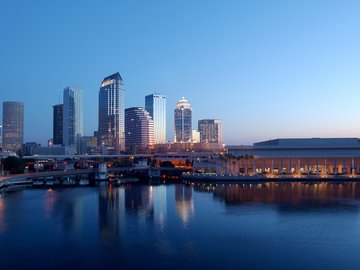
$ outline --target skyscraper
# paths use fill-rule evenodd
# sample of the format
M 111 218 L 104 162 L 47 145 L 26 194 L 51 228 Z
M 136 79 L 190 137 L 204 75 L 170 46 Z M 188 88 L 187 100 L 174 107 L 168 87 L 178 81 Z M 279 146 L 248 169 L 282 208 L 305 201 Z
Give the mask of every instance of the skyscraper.
M 145 109 L 148 111 L 154 122 L 154 136 L 155 144 L 162 144 L 166 143 L 166 96 L 155 93 L 156 94 L 151 94 L 146 96 L 145 99 Z
M 148 149 L 154 144 L 154 122 L 147 111 L 142 107 L 133 107 L 125 110 L 125 134 L 126 150 L 127 150 L 133 153 L 139 153 L 143 152 Z
M 123 80 L 118 72 L 114 74 L 107 77 L 102 81 L 99 93 L 99 116 L 98 141 L 99 145 L 106 145 L 109 149 L 113 149 L 115 153 L 119 153 L 125 149 L 124 120 L 124 112 L 125 108 L 124 101 L 124 91 Z
M 19 102 L 3 102 L 3 151 L 20 152 L 22 149 L 24 134 L 24 107 L 23 103 Z
M 63 143 L 63 104 L 53 105 L 53 144 L 58 145 L 64 144 Z
M 189 101 L 184 98 L 177 102 L 176 107 L 174 112 L 175 128 L 175 142 L 183 143 L 187 142 L 191 142 L 192 138 L 192 109 L 190 104 Z
M 0 125 L 0 152 L 2 148 L 2 125 Z
M 222 142 L 222 122 L 221 120 L 213 119 L 205 119 L 203 120 L 199 120 L 198 123 L 198 129 L 200 133 L 200 142 L 205 143 L 203 142 L 213 143 L 217 143 L 221 144 Z
M 82 93 L 81 89 L 73 87 L 65 87 L 63 94 L 63 145 L 76 147 L 77 137 L 82 136 L 83 134 L 83 118 L 82 97 Z

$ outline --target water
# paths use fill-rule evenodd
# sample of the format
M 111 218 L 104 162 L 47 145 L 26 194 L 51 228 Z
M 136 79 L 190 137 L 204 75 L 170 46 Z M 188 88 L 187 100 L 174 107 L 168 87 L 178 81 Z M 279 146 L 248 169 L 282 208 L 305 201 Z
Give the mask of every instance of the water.
M 186 269 L 356 269 L 360 267 L 360 183 L 334 184 L 292 184 L 276 184 L 217 186 L 190 186 L 180 185 L 158 186 L 134 185 L 116 188 L 67 188 L 48 192 L 42 189 L 25 190 L 0 195 L 0 269 L 94 269 Z

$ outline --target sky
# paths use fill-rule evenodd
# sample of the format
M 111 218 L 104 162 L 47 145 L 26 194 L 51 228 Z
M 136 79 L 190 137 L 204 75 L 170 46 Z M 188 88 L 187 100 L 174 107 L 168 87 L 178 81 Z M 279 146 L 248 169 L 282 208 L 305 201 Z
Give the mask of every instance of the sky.
M 173 140 L 173 112 L 176 102 L 183 97 L 189 100 L 193 108 L 193 127 L 197 128 L 198 119 L 215 118 L 223 120 L 223 136 L 225 144 L 250 144 L 264 140 L 291 137 L 360 137 L 360 1 L 340 0 L 262 0 L 237 1 L 225 0 L 214 1 L 210 0 L 134 1 L 116 0 L 112 1 L 24 0 L 0 0 L 0 101 L 22 101 L 25 106 L 25 141 L 34 141 L 44 144 L 52 135 L 52 106 L 61 102 L 62 91 L 67 85 L 77 86 L 83 89 L 85 135 L 90 135 L 98 128 L 98 94 L 100 83 L 104 77 L 119 71 L 124 81 L 126 107 L 144 106 L 144 95 L 157 92 L 167 96 L 167 138 Z

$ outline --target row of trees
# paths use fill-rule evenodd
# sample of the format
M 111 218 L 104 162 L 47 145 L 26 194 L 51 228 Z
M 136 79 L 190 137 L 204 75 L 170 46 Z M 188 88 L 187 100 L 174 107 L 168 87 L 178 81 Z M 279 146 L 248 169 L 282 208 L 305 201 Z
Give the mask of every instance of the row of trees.
M 6 158 L 1 160 L 2 170 L 5 171 L 9 172 L 11 174 L 19 174 L 24 173 L 25 167 L 25 162 L 21 159 L 17 157 L 10 156 Z

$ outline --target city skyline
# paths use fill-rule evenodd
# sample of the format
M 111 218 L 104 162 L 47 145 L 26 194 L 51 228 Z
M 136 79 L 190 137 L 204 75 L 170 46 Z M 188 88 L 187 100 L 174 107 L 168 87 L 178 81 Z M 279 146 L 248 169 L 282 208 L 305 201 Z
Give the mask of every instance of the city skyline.
M 9 101 L 25 102 L 25 141 L 36 141 L 44 144 L 52 135 L 52 106 L 59 103 L 59 93 L 66 85 L 74 84 L 84 89 L 85 136 L 97 129 L 97 99 L 98 83 L 105 75 L 118 71 L 122 74 L 127 91 L 125 108 L 143 105 L 142 97 L 151 92 L 159 92 L 167 96 L 168 110 L 167 139 L 173 139 L 173 123 L 170 109 L 182 95 L 190 99 L 194 110 L 193 126 L 198 120 L 207 118 L 222 119 L 224 126 L 224 144 L 246 144 L 278 137 L 360 137 L 360 127 L 352 119 L 359 115 L 356 101 L 360 99 L 358 74 L 360 59 L 359 47 L 360 41 L 356 34 L 360 24 L 358 14 L 360 3 L 353 1 L 342 3 L 335 1 L 303 1 L 299 3 L 255 1 L 248 3 L 233 1 L 222 3 L 211 1 L 163 3 L 113 3 L 113 9 L 108 10 L 105 5 L 87 4 L 85 10 L 82 2 L 71 3 L 21 3 L 13 1 L 3 4 L 4 16 L 0 19 L 4 41 L 0 46 L 0 53 L 3 60 L 0 65 L 2 86 L 0 102 Z M 121 34 L 110 43 L 103 42 L 116 28 Z M 100 22 L 92 21 L 101 12 L 110 14 Z M 21 15 L 15 23 L 9 16 L 16 11 Z M 64 21 L 61 14 L 66 12 L 74 20 Z M 17 79 L 20 67 L 23 72 L 21 80 Z M 122 10 L 124 16 L 115 16 L 118 10 Z M 73 40 L 68 44 L 61 41 Z M 216 19 L 211 14 L 217 14 Z

